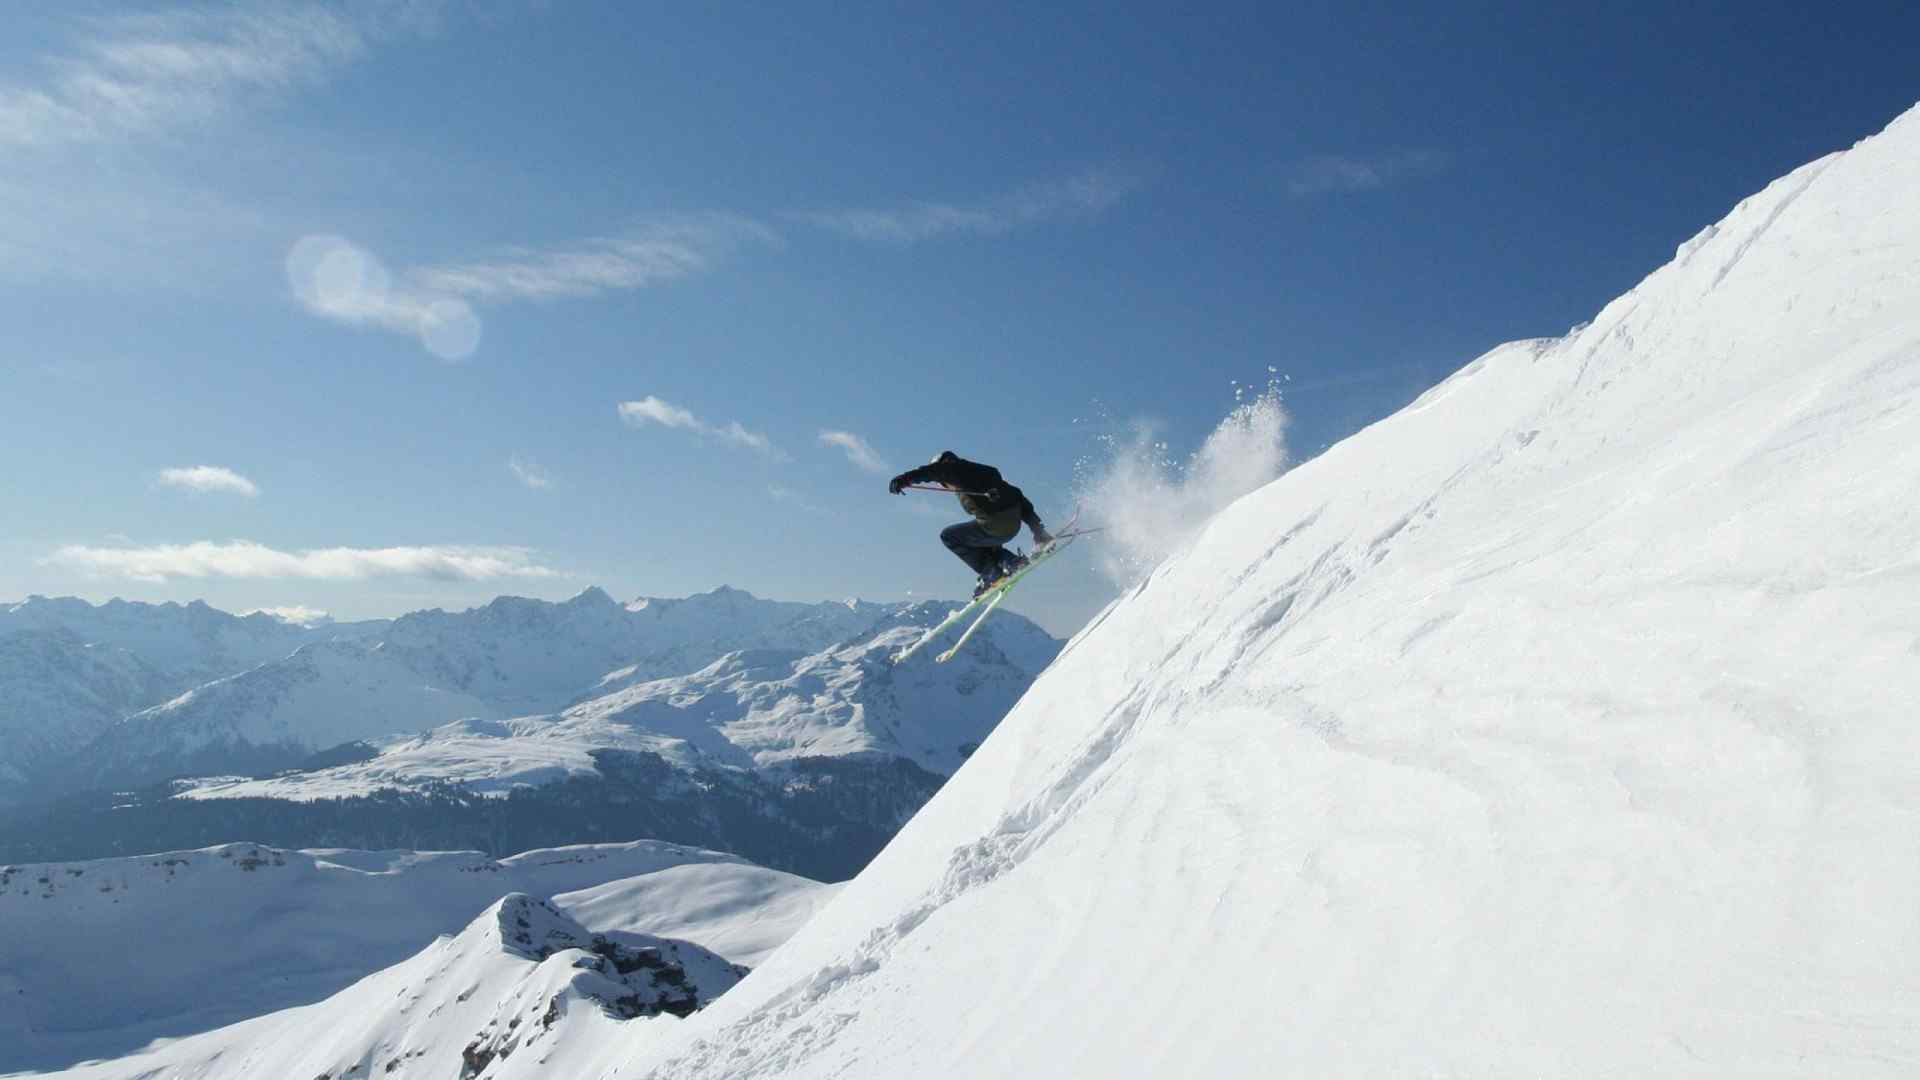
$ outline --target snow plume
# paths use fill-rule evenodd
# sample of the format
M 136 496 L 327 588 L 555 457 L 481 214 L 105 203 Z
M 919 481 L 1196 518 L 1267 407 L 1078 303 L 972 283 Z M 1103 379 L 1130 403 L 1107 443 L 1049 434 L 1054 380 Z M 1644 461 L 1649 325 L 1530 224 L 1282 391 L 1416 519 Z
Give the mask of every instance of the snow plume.
M 1276 381 L 1270 381 L 1265 391 L 1249 396 L 1245 388 L 1235 389 L 1235 406 L 1186 461 L 1178 461 L 1151 423 L 1136 420 L 1126 432 L 1099 435 L 1102 450 L 1076 465 L 1076 488 L 1083 526 L 1105 529 L 1095 548 L 1098 567 L 1119 585 L 1131 584 L 1194 537 L 1212 516 L 1242 496 L 1277 478 L 1290 465 L 1285 435 L 1290 421 Z

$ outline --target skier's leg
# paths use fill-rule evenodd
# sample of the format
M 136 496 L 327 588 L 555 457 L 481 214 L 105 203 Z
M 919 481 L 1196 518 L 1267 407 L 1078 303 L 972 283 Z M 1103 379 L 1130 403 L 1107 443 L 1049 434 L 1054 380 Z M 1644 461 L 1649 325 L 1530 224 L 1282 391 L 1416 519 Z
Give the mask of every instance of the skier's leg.
M 969 521 L 950 526 L 942 531 L 941 538 L 946 547 L 970 567 L 975 574 L 984 577 L 998 567 L 1005 553 L 999 540 L 990 535 L 977 522 Z

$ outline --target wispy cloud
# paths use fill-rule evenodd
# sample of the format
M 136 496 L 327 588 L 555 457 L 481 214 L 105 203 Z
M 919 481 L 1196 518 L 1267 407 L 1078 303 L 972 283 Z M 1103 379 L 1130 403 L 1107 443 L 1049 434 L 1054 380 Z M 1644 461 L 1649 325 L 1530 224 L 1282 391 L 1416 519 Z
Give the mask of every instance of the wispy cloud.
M 488 580 L 498 578 L 547 578 L 559 576 L 557 571 L 534 562 L 530 551 L 518 548 L 451 546 L 393 547 L 372 549 L 340 547 L 287 552 L 243 539 L 223 542 L 201 541 L 188 544 L 127 547 L 62 546 L 41 562 L 95 576 L 159 582 L 174 578 L 290 578 L 328 580 L 356 580 L 378 576 L 415 576 L 443 580 Z
M 650 395 L 640 400 L 621 402 L 617 407 L 620 418 L 630 426 L 641 427 L 652 424 L 674 429 L 688 430 L 702 435 L 715 437 L 759 452 L 776 460 L 785 460 L 786 456 L 763 434 L 749 430 L 736 420 L 720 425 L 708 424 L 689 410 Z
M 217 492 L 239 494 L 250 498 L 258 495 L 259 489 L 252 481 L 230 469 L 218 466 L 200 465 L 201 466 L 167 468 L 160 471 L 158 479 L 162 485 L 209 493 Z
M 409 279 L 423 290 L 482 301 L 523 300 L 592 296 L 611 291 L 646 288 L 710 270 L 729 255 L 748 245 L 778 243 L 774 231 L 744 216 L 717 212 L 657 218 L 638 222 L 618 234 L 586 240 L 574 245 L 549 249 L 514 248 L 488 259 L 418 268 L 408 273 Z
M 552 480 L 547 470 L 531 460 L 522 461 L 517 455 L 509 459 L 508 468 L 517 479 L 529 489 L 545 489 L 551 486 Z
M 885 208 L 849 208 L 795 212 L 789 215 L 794 220 L 864 240 L 902 244 L 953 234 L 995 235 L 1046 222 L 1092 218 L 1103 213 L 1143 186 L 1143 179 L 1133 174 L 1097 169 L 1063 180 L 1027 185 L 1001 197 L 976 203 L 916 202 Z
M 1441 151 L 1426 149 L 1396 151 L 1371 157 L 1355 157 L 1331 155 L 1316 156 L 1296 162 L 1286 168 L 1285 177 L 1289 192 L 1297 198 L 1336 192 L 1376 190 L 1403 181 L 1442 172 L 1451 164 L 1451 156 Z
M 247 102 L 270 99 L 293 88 L 314 83 L 364 54 L 371 40 L 387 32 L 419 24 L 403 17 L 406 4 L 375 3 L 354 5 L 290 4 L 237 5 L 79 20 L 85 31 L 64 54 L 44 59 L 45 77 L 37 82 L 0 85 L 0 146 L 28 147 L 158 135 L 215 118 Z
M 381 328 L 416 336 L 427 350 L 444 360 L 461 360 L 471 355 L 479 345 L 483 327 L 477 315 L 465 299 L 395 284 L 392 276 L 377 257 L 338 236 L 307 236 L 296 243 L 286 259 L 287 278 L 297 300 L 312 314 L 350 325 Z
M 821 444 L 841 448 L 853 465 L 867 472 L 881 474 L 890 471 L 889 467 L 862 437 L 852 432 L 832 430 L 822 430 L 818 437 Z
M 651 287 L 708 271 L 745 245 L 778 243 L 775 232 L 743 216 L 714 213 L 655 219 L 635 224 L 621 233 L 548 249 L 514 248 L 482 260 L 415 267 L 395 276 L 371 253 L 338 236 L 308 236 L 296 243 L 286 259 L 289 282 L 297 299 L 312 314 L 351 325 L 376 327 L 416 336 L 429 351 L 449 361 L 467 358 L 479 345 L 483 324 L 473 305 L 588 297 L 612 291 Z

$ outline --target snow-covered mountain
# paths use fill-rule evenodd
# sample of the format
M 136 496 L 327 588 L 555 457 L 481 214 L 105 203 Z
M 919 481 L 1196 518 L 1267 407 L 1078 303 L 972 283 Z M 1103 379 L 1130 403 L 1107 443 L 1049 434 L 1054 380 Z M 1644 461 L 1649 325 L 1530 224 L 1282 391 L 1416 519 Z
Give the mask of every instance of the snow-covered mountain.
M 50 774 L 60 769 L 68 757 L 128 715 L 164 702 L 195 686 L 282 658 L 308 643 L 367 638 L 385 628 L 385 621 L 298 626 L 264 613 L 238 617 L 200 603 L 155 605 L 115 599 L 98 606 L 77 599 L 34 596 L 23 602 L 0 604 L 0 805 L 54 792 Z
M 839 899 L 731 994 L 672 1033 L 607 1047 L 581 1075 L 661 1078 L 1466 1076 L 1897 1077 L 1920 1061 L 1920 724 L 1920 109 L 1859 146 L 1793 171 L 1682 246 L 1673 261 L 1568 336 L 1495 348 L 1399 412 L 1235 504 L 1080 634 L 988 741 Z
M 498 734 L 509 717 L 534 717 L 511 731 L 551 730 L 572 703 L 655 694 L 684 699 L 689 693 L 714 698 L 725 689 L 766 727 L 748 753 L 767 761 L 782 756 L 767 747 L 783 738 L 793 742 L 793 753 L 898 755 L 946 774 L 1057 651 L 1060 643 L 1012 612 L 996 617 L 995 634 L 954 668 L 949 678 L 922 676 L 897 700 L 866 700 L 842 673 L 816 706 L 793 704 L 809 676 L 794 669 L 772 680 L 783 685 L 751 691 L 739 677 L 703 671 L 727 655 L 780 653 L 808 672 L 835 665 L 872 668 L 873 656 L 819 659 L 930 623 L 951 607 L 939 604 L 803 603 L 763 600 L 729 587 L 678 600 L 642 599 L 622 606 L 595 587 L 562 604 L 510 597 L 462 613 L 416 612 L 387 625 L 353 624 L 354 634 L 328 638 L 262 614 L 238 620 L 200 604 L 92 606 L 80 601 L 36 599 L 9 610 L 71 643 L 113 639 L 135 643 L 177 667 L 164 670 L 157 683 L 170 692 L 158 702 L 120 691 L 99 665 L 0 662 L 0 697 L 52 696 L 77 670 L 88 677 L 64 698 L 87 697 L 88 709 L 61 709 L 65 721 L 55 726 L 42 709 L 0 717 L 0 731 L 53 728 L 74 733 L 49 744 L 72 759 L 58 764 L 59 787 L 132 787 L 179 775 L 264 775 L 299 765 L 316 752 L 359 741 L 394 743 L 461 720 L 451 731 Z M 510 763 L 508 784 L 562 775 L 540 763 L 555 744 L 568 743 L 572 771 L 591 770 L 581 753 L 596 746 L 625 746 L 579 738 L 579 724 L 547 738 L 530 758 Z M 500 746 L 487 744 L 480 761 L 445 769 L 447 751 L 461 744 L 444 736 L 429 752 L 435 763 L 422 777 L 481 778 L 501 770 Z M 287 647 L 286 651 L 182 692 L 164 672 Z M 222 649 L 183 646 L 166 639 L 184 624 Z M 639 739 L 649 746 L 674 742 L 672 730 Z M 109 724 L 104 709 L 129 706 L 121 723 Z M 685 703 L 660 714 L 684 725 Z M 402 776 L 384 765 L 362 772 L 390 779 Z M 779 702 L 756 712 L 749 700 Z
M 378 635 L 388 626 L 385 620 L 301 626 L 262 612 L 238 617 L 201 602 L 152 604 L 114 599 L 97 606 L 75 598 L 32 597 L 22 602 L 0 605 L 0 637 L 17 630 L 65 631 L 89 644 L 125 650 L 173 679 L 174 693 L 284 657 L 306 643 L 341 638 L 362 639 Z
M 0 859 L 34 862 L 199 846 L 250 835 L 287 847 L 479 847 L 497 853 L 577 842 L 650 837 L 730 850 L 778 868 L 836 881 L 855 873 L 985 736 L 1057 653 L 1061 643 L 1015 613 L 1000 612 L 951 664 L 888 665 L 887 652 L 948 614 L 952 604 L 781 603 L 727 588 L 687 599 L 618 605 L 594 588 L 562 604 L 507 598 L 465 613 L 409 615 L 378 639 L 321 641 L 139 711 L 37 773 L 41 789 L 76 793 L 59 804 L 0 821 Z M 558 702 L 549 713 L 520 714 L 515 707 L 531 701 Z M 682 662 L 695 665 L 660 679 L 646 673 Z
M 223 1030 L 173 1043 L 124 1060 L 79 1067 L 57 1075 L 75 1078 L 200 1076 L 212 1071 L 251 1078 L 366 1077 L 582 1077 L 580 1058 L 654 1016 L 686 1016 L 736 984 L 743 970 L 692 943 L 642 934 L 589 931 L 554 905 L 523 894 L 502 898 L 456 936 L 442 938 L 410 959 L 372 975 L 317 1004 L 267 1015 Z
M 491 719 L 502 714 L 494 704 L 469 695 L 424 684 L 417 673 L 378 644 L 341 640 L 301 646 L 293 655 L 196 688 L 164 703 L 133 714 L 88 745 L 66 768 L 86 787 L 138 784 L 163 776 L 282 769 L 328 747 L 429 728 L 461 718 Z
M 805 758 L 901 758 L 937 775 L 949 775 L 961 764 L 1058 652 L 1059 642 L 1019 616 L 995 617 L 954 661 L 941 665 L 919 658 L 895 668 L 888 657 L 951 611 L 951 603 L 926 603 L 893 610 L 864 627 L 865 639 L 810 655 L 794 650 L 759 649 L 730 652 L 692 675 L 637 682 L 630 668 L 600 681 L 601 695 L 555 714 L 498 721 L 460 720 L 410 740 L 389 742 L 373 760 L 272 778 L 203 784 L 182 795 L 189 798 L 263 797 L 301 800 L 371 794 L 376 791 L 454 781 L 486 794 L 598 772 L 597 750 L 653 752 L 680 766 L 761 770 Z
M 645 934 L 697 942 L 734 963 L 757 963 L 822 905 L 835 888 L 754 865 L 724 853 L 650 841 L 531 851 L 498 861 L 473 852 L 286 850 L 244 843 L 121 859 L 0 867 L 0 988 L 9 1007 L 0 1011 L 0 1072 L 127 1054 L 154 1038 L 189 1035 L 283 1008 L 315 1002 L 411 955 L 510 892 L 553 898 L 553 905 L 591 931 Z
M 384 635 L 385 647 L 433 684 L 486 698 L 511 716 L 553 712 L 591 692 L 605 677 L 658 677 L 691 673 L 728 651 L 774 648 L 813 652 L 850 639 L 890 613 L 896 606 L 860 602 L 812 604 L 764 600 L 738 589 L 722 588 L 682 599 L 641 599 L 622 606 L 600 589 L 592 587 L 562 605 L 508 596 L 467 612 L 425 611 L 401 617 Z
M 27 791 L 36 775 L 74 753 L 124 716 L 166 696 L 175 681 L 125 649 L 103 644 L 90 644 L 62 626 L 49 629 L 0 632 L 0 805 Z

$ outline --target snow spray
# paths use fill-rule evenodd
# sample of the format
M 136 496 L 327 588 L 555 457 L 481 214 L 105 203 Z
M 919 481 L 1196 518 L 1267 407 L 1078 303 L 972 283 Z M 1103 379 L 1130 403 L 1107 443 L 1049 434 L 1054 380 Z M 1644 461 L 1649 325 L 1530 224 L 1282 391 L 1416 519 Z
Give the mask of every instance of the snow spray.
M 1187 461 L 1178 461 L 1153 424 L 1139 420 L 1095 437 L 1101 448 L 1075 465 L 1075 486 L 1081 511 L 1081 524 L 1107 530 L 1094 549 L 1096 566 L 1119 586 L 1129 586 L 1196 536 L 1212 516 L 1244 495 L 1279 477 L 1290 463 L 1285 439 L 1289 421 L 1277 377 L 1261 392 L 1249 396 L 1249 388 L 1236 385 L 1234 406 Z

